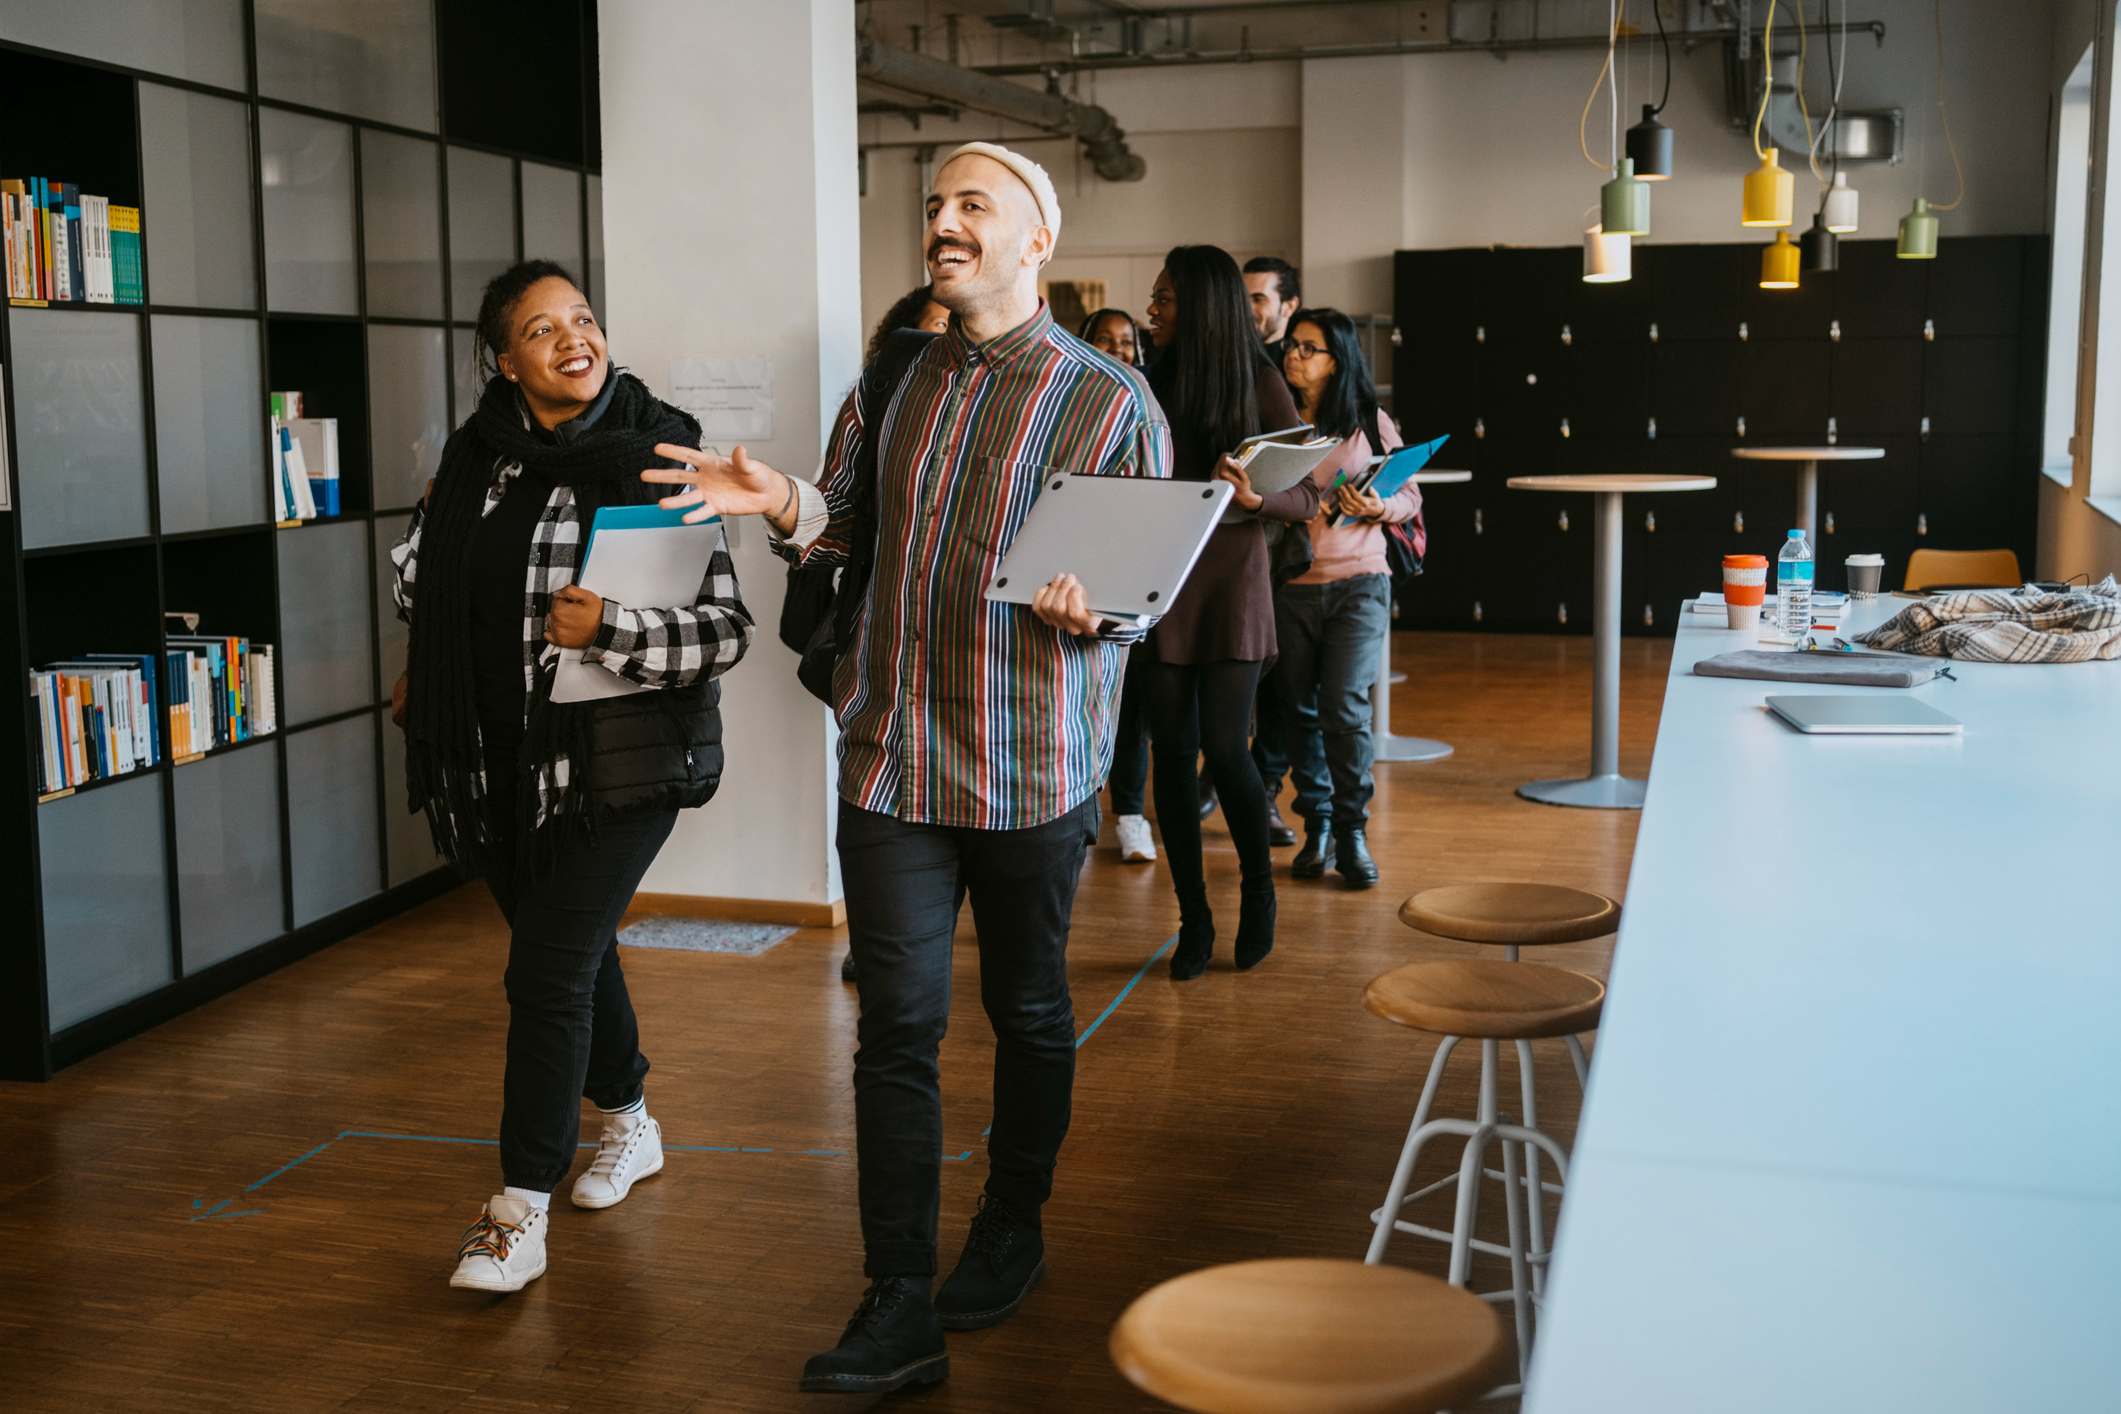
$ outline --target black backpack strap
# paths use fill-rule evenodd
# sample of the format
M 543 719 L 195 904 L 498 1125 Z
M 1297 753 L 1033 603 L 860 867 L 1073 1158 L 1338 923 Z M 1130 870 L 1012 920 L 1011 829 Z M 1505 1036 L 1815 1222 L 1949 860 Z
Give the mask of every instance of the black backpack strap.
M 873 498 L 883 423 L 895 394 L 915 361 L 937 335 L 924 330 L 907 329 L 890 332 L 876 358 L 863 370 L 860 382 L 863 443 L 858 469 L 858 496 L 865 501 Z

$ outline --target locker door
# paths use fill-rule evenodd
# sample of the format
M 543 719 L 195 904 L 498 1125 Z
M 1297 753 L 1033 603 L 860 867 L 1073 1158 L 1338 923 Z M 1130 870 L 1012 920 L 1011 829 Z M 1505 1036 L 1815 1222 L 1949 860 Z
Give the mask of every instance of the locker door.
M 1898 585 L 1908 554 L 1917 544 L 1919 440 L 1909 435 L 1864 439 L 1882 447 L 1887 456 L 1875 461 L 1829 463 L 1822 466 L 1820 500 L 1821 543 L 1818 549 L 1819 586 L 1828 590 L 1845 588 L 1844 559 L 1852 553 L 1879 553 L 1887 558 L 1883 584 Z
M 1653 321 L 1657 326 L 1659 342 L 1736 339 L 1748 267 L 1757 282 L 1757 253 L 1735 245 L 1637 247 L 1636 258 L 1639 267 L 1653 270 L 1651 290 Z
M 1744 442 L 1750 445 L 1809 444 L 1825 442 L 1829 409 L 1829 344 L 1819 340 L 1755 340 L 1745 345 L 1739 412 L 1745 422 Z
M 1943 261 L 1901 260 L 1896 257 L 1894 240 L 1842 240 L 1839 249 L 1839 269 L 1834 279 L 1834 317 L 1841 325 L 1842 339 L 1919 338 L 1927 306 L 1929 268 Z
M 1841 442 L 1875 444 L 1885 437 L 1919 433 L 1924 345 L 1918 337 L 1886 339 L 1858 339 L 1846 337 L 1832 347 L 1830 367 L 1830 406 Z
M 1976 549 L 2009 546 L 2024 556 L 2028 547 L 2018 543 L 2014 496 L 2017 486 L 2031 485 L 2035 470 L 2027 458 L 2013 455 L 2010 438 L 2004 436 L 1934 437 L 1920 448 L 1918 508 L 1928 531 L 1920 543 L 1945 549 Z
M 2019 341 L 2012 337 L 1942 337 L 1924 346 L 1923 415 L 1928 418 L 1931 437 L 2004 436 L 2014 432 L 2017 422 Z
M 1660 342 L 1652 354 L 1649 409 L 1657 424 L 1657 438 L 1716 437 L 1734 445 L 1741 401 L 1744 346 L 1734 339 L 1685 343 Z
M 2027 285 L 2024 237 L 1998 236 L 1994 237 L 1956 237 L 1940 243 L 1939 257 L 1930 273 L 1927 309 L 1937 339 L 1987 336 L 1998 337 L 2018 334 Z M 2038 287 L 2035 298 L 2044 296 L 2045 286 Z

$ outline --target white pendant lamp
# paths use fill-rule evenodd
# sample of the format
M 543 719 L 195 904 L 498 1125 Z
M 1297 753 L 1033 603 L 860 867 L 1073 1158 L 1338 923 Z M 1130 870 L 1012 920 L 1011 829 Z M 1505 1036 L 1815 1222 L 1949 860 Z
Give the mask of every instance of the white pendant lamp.
M 1838 235 L 1851 234 L 1858 230 L 1858 191 L 1848 185 L 1845 173 L 1837 171 L 1825 197 L 1822 214 L 1825 230 Z
M 1583 283 L 1599 284 L 1625 282 L 1632 278 L 1631 258 L 1632 246 L 1629 237 L 1624 234 L 1604 232 L 1602 223 L 1594 223 L 1586 228 L 1584 235 L 1584 258 Z

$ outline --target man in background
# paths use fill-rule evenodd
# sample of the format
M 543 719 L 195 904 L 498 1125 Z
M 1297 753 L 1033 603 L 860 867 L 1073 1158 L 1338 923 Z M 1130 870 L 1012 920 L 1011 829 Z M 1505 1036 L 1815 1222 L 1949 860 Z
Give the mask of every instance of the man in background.
M 1288 326 L 1301 305 L 1301 284 L 1298 269 L 1278 256 L 1259 256 L 1246 262 L 1241 271 L 1256 322 L 1267 356 L 1280 371 L 1286 353 Z M 1261 681 L 1256 702 L 1253 754 L 1267 791 L 1269 839 L 1277 847 L 1293 845 L 1297 837 L 1278 809 L 1278 794 L 1288 770 L 1288 722 L 1281 695 L 1271 668 Z
M 1241 269 L 1257 327 L 1269 358 L 1280 368 L 1286 351 L 1288 324 L 1301 305 L 1301 285 L 1298 269 L 1279 257 L 1261 256 L 1247 261 Z

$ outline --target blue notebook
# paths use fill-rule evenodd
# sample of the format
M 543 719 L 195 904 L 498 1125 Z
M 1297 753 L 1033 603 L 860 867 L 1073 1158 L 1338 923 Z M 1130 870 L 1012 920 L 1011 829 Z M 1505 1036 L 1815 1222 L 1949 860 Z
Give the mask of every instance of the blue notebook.
M 1424 468 L 1450 436 L 1446 434 L 1427 442 L 1402 448 L 1385 457 L 1375 460 L 1367 473 L 1358 473 L 1353 480 L 1381 500 L 1387 500 L 1404 488 L 1411 477 Z M 1343 516 L 1336 512 L 1329 517 L 1328 524 L 1338 525 Z M 1345 474 L 1336 480 L 1334 490 L 1351 479 Z

